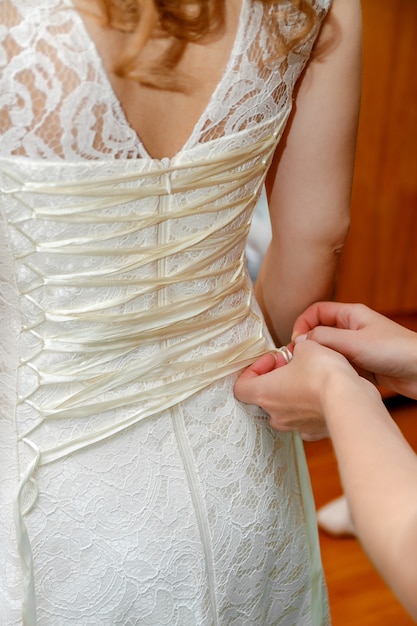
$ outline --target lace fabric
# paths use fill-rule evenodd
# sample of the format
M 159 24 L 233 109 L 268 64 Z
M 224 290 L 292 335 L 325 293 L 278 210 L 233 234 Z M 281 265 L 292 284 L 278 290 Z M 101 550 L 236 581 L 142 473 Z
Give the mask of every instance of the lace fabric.
M 41 0 L 37 2 L 5 0 L 2 4 L 2 20 L 0 30 L 0 57 L 2 61 L 0 125 L 2 129 L 2 156 L 26 156 L 33 158 L 76 160 L 111 158 L 149 158 L 148 152 L 127 122 L 120 104 L 114 94 L 94 45 L 89 38 L 80 15 L 73 9 L 71 0 Z M 250 128 L 254 134 L 262 121 L 274 123 L 274 118 L 291 105 L 293 87 L 309 56 L 312 41 L 300 53 L 277 57 L 276 44 L 278 35 L 282 36 L 290 25 L 282 21 L 283 8 L 288 9 L 287 3 L 274 3 L 266 7 L 260 2 L 243 0 L 238 31 L 228 64 L 208 104 L 184 146 L 183 151 L 219 137 L 231 136 L 243 129 Z M 324 15 L 332 0 L 316 0 L 316 8 Z
M 0 238 L 1 328 L 1 491 L 2 561 L 5 565 L 0 608 L 2 624 L 22 624 L 33 626 L 141 624 L 159 625 L 326 624 L 328 619 L 322 593 L 317 541 L 305 519 L 314 512 L 304 473 L 304 461 L 294 437 L 271 432 L 259 408 L 240 405 L 233 398 L 234 373 L 272 345 L 256 305 L 244 267 L 244 249 L 248 228 L 269 161 L 289 114 L 293 86 L 308 58 L 311 43 L 299 54 L 272 61 L 273 23 L 283 30 L 278 6 L 244 1 L 234 49 L 223 77 L 184 148 L 172 159 L 152 160 L 125 118 L 79 15 L 68 0 L 4 0 L 0 9 L 0 121 L 3 135 L 0 149 L 1 227 Z M 329 3 L 316 4 L 324 15 Z M 13 501 L 17 535 L 13 523 Z

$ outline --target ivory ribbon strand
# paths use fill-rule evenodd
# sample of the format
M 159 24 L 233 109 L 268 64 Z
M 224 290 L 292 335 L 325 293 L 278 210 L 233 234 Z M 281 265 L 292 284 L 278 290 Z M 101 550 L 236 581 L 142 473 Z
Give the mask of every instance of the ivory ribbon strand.
M 183 163 L 153 160 L 135 169 L 132 164 L 112 164 L 111 176 L 103 175 L 103 162 L 87 162 L 79 179 L 74 165 L 38 163 L 33 177 L 22 175 L 23 164 L 0 159 L 0 189 L 14 204 L 7 217 L 15 260 L 19 272 L 18 288 L 31 313 L 21 328 L 33 349 L 21 357 L 21 366 L 30 369 L 37 384 L 19 397 L 19 406 L 25 405 L 35 416 L 19 437 L 32 457 L 22 475 L 15 501 L 15 513 L 18 542 L 24 569 L 26 615 L 33 615 L 34 596 L 32 556 L 24 520 L 23 493 L 26 486 L 35 483 L 38 468 L 101 441 L 145 419 L 157 416 L 218 380 L 245 367 L 271 347 L 265 337 L 263 322 L 252 309 L 252 288 L 245 269 L 245 246 L 252 213 L 285 118 L 275 133 L 261 141 L 211 157 Z M 39 435 L 44 424 L 73 420 L 87 423 L 90 417 L 104 414 L 109 419 L 80 435 L 81 428 L 71 437 L 51 445 Z M 172 239 L 164 238 L 164 225 L 196 215 L 205 215 L 205 227 L 181 231 Z M 162 233 L 156 245 L 126 246 L 125 239 L 152 227 Z M 205 290 L 184 291 L 172 302 L 163 295 L 166 288 L 189 284 L 193 281 L 207 281 Z M 225 345 L 215 340 L 247 321 L 250 335 Z M 136 309 L 127 307 L 140 296 L 158 295 L 158 307 Z M 60 293 L 70 288 L 81 294 L 90 288 L 96 291 L 90 303 L 86 297 L 60 302 Z M 170 273 L 163 273 L 169 260 L 179 253 L 189 253 L 189 260 Z M 135 351 L 146 346 L 157 346 L 146 360 L 134 359 Z M 48 388 L 66 383 L 69 390 L 64 397 L 48 392 Z M 204 344 L 211 346 L 201 363 L 191 353 Z M 139 271 L 147 266 L 159 268 L 155 275 Z M 65 229 L 77 225 L 77 235 L 70 235 Z M 70 258 L 75 260 L 74 271 L 68 271 Z M 187 202 L 175 201 L 186 192 Z M 154 203 L 147 212 L 145 199 Z M 204 193 L 187 193 L 204 188 Z M 47 299 L 52 290 L 56 297 Z M 100 267 L 100 257 L 107 260 Z

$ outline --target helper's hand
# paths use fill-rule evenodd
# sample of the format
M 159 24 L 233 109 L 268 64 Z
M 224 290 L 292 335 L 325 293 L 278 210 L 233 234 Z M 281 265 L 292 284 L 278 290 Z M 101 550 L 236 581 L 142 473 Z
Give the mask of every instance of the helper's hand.
M 342 386 L 347 377 L 359 383 L 360 377 L 343 356 L 312 341 L 303 341 L 294 346 L 294 357 L 287 366 L 280 354 L 277 358 L 271 353 L 264 355 L 242 373 L 235 384 L 234 390 L 236 398 L 243 402 L 261 406 L 270 417 L 269 422 L 271 426 L 280 431 L 299 431 L 304 440 L 314 440 L 329 436 L 325 420 L 326 398 L 328 388 L 335 392 L 337 384 Z
M 397 392 L 417 399 L 417 333 L 403 327 L 361 304 L 344 304 L 332 302 L 321 302 L 312 305 L 298 318 L 294 326 L 292 339 L 297 343 L 306 338 L 338 351 L 346 357 L 362 375 L 377 384 L 391 389 Z

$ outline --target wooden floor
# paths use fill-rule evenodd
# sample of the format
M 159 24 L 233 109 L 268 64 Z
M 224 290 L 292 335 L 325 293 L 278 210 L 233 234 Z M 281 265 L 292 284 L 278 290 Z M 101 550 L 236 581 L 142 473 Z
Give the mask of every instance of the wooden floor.
M 356 539 L 333 539 L 320 532 L 322 556 L 329 594 L 333 626 L 410 626 L 415 623 L 405 612 L 371 565 Z M 341 490 L 336 461 L 329 440 L 323 440 L 318 442 L 305 444 L 306 451 L 317 506 L 319 507 L 340 494 Z M 417 451 L 417 402 L 410 402 L 400 398 L 386 399 L 389 410 L 413 448 Z

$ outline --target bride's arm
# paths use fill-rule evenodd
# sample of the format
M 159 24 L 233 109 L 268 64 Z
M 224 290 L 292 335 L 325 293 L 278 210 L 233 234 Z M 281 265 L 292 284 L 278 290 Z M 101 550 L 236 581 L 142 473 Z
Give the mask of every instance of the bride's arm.
M 260 271 L 256 285 L 256 295 L 275 340 L 281 344 L 289 341 L 293 324 L 297 316 L 311 303 L 331 296 L 338 262 L 349 224 L 349 210 L 360 97 L 361 51 L 361 17 L 359 0 L 335 0 L 323 25 L 315 47 L 315 51 L 298 85 L 293 113 L 289 125 L 270 170 L 267 182 L 273 237 Z

